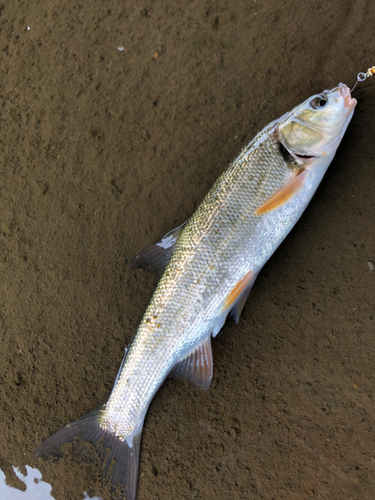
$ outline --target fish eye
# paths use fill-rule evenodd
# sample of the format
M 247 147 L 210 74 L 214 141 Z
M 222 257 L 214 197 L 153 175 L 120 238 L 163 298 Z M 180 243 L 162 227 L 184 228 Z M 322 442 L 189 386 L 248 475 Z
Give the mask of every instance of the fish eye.
M 313 109 L 323 108 L 321 107 L 323 107 L 327 104 L 328 100 L 326 96 L 324 95 L 320 95 L 315 97 L 310 101 L 310 104 Z

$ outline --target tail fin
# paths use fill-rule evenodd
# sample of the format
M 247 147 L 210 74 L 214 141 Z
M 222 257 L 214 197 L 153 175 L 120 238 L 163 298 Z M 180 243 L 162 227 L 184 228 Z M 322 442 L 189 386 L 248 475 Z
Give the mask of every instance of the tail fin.
M 113 460 L 115 460 L 112 471 L 112 485 L 111 490 L 114 491 L 121 483 L 121 492 L 127 500 L 135 500 L 136 496 L 138 472 L 140 444 L 141 439 L 142 427 L 132 436 L 122 439 L 100 425 L 100 413 L 105 405 L 101 405 L 79 419 L 70 423 L 59 431 L 42 442 L 36 450 L 35 455 L 45 459 L 51 455 L 62 456 L 61 447 L 65 444 L 73 441 L 76 437 L 80 437 L 85 440 L 93 444 L 97 449 L 100 455 L 101 459 L 105 463 L 102 475 L 103 480 L 107 477 L 110 468 Z M 106 457 L 106 448 L 110 448 L 110 451 Z

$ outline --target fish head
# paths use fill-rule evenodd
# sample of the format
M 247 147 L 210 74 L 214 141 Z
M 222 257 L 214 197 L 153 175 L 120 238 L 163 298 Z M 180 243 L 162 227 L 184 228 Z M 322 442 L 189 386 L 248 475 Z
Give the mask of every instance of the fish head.
M 357 103 L 356 99 L 351 97 L 349 88 L 341 83 L 336 87 L 330 90 L 326 90 L 320 94 L 311 97 L 282 117 L 278 123 L 277 128 L 280 141 L 286 149 L 295 155 L 305 157 L 321 157 L 330 154 L 334 154 L 354 113 L 354 109 Z

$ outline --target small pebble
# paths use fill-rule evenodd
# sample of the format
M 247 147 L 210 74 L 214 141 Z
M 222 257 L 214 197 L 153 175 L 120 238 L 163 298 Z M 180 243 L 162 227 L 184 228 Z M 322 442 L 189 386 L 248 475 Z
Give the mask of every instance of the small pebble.
M 375 265 L 373 261 L 368 261 L 367 264 L 368 262 L 368 266 L 370 270 L 370 271 L 374 271 L 375 269 Z

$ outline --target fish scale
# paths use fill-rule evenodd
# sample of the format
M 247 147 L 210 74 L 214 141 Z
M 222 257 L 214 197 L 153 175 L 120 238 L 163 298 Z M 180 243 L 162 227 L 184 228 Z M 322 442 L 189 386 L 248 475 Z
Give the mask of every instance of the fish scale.
M 139 427 L 150 400 L 174 363 L 209 333 L 212 321 L 208 323 L 204 318 L 216 318 L 225 299 L 242 276 L 253 267 L 258 267 L 269 258 L 269 250 L 263 246 L 264 236 L 257 229 L 268 215 L 258 216 L 254 213 L 256 207 L 265 201 L 292 178 L 293 167 L 283 157 L 279 149 L 279 141 L 270 132 L 275 128 L 274 124 L 255 137 L 248 147 L 217 181 L 182 232 L 168 266 L 153 295 L 124 364 L 117 385 L 108 402 L 103 417 L 110 424 L 112 420 L 112 408 L 122 407 L 127 400 L 127 411 L 121 413 L 121 422 L 116 422 L 123 437 L 131 434 Z M 128 375 L 137 372 L 137 377 L 134 385 L 127 383 Z M 135 413 L 139 415 L 139 422 L 132 419 Z M 255 253 L 248 250 L 250 241 Z M 145 344 L 145 339 L 153 339 L 150 344 Z M 130 403 L 138 405 L 135 412 Z M 162 338 L 157 332 L 163 331 Z M 213 261 L 216 266 L 209 266 Z M 257 144 L 256 150 L 252 144 Z M 163 354 L 158 356 L 161 349 Z
M 356 100 L 351 98 L 349 89 L 342 84 L 335 88 L 312 97 L 263 129 L 219 178 L 188 222 L 165 235 L 162 240 L 139 254 L 134 260 L 133 267 L 154 270 L 160 279 L 135 335 L 124 357 L 109 399 L 98 408 L 68 425 L 40 445 L 35 453 L 43 457 L 59 452 L 62 445 L 79 435 L 98 447 L 111 448 L 105 458 L 103 477 L 107 476 L 112 465 L 112 489 L 119 487 L 128 500 L 135 500 L 136 496 L 140 442 L 145 415 L 154 395 L 168 375 L 184 377 L 204 389 L 208 389 L 213 373 L 211 337 L 218 335 L 230 311 L 237 322 L 255 280 L 262 267 L 293 227 L 310 201 L 333 158 L 354 111 Z

